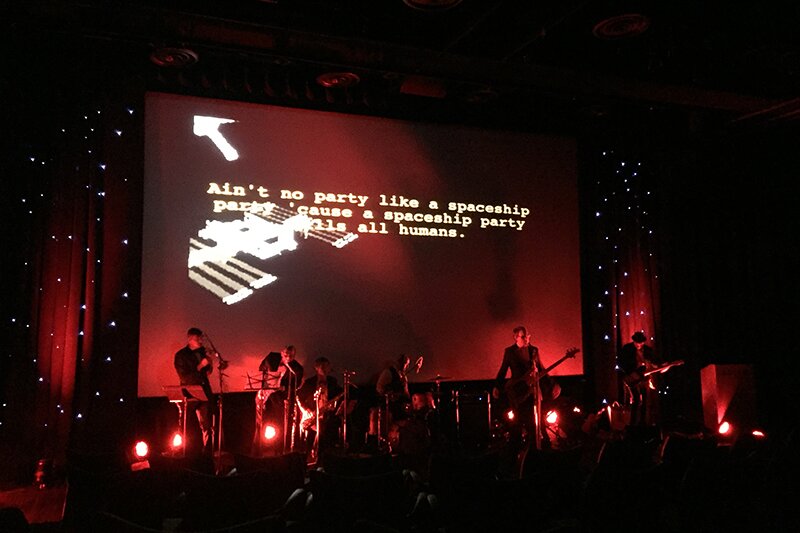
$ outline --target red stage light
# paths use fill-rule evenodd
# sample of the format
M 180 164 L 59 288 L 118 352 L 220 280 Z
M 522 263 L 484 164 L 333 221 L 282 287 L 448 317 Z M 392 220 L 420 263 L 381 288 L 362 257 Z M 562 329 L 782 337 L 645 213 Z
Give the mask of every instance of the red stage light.
M 278 433 L 276 427 L 270 424 L 267 424 L 264 431 L 264 438 L 269 441 L 275 439 Z
M 172 448 L 176 448 L 174 449 L 181 448 L 183 445 L 183 437 L 181 433 L 180 432 L 176 432 L 173 436 L 171 440 L 171 444 Z
M 753 430 L 752 433 L 753 436 L 757 438 L 765 438 L 766 436 L 764 432 L 760 430 Z
M 149 454 L 149 448 L 148 444 L 144 441 L 137 441 L 134 447 L 134 455 L 137 460 L 142 460 L 146 459 Z
M 513 410 L 509 410 L 506 414 L 508 420 L 514 420 L 515 416 L 515 414 Z
M 731 424 L 726 421 L 723 421 L 720 425 L 718 429 L 719 434 L 722 435 L 729 435 L 732 431 L 733 428 Z
M 557 423 L 558 421 L 558 414 L 555 410 L 551 410 L 547 412 L 545 419 L 548 424 L 552 425 Z

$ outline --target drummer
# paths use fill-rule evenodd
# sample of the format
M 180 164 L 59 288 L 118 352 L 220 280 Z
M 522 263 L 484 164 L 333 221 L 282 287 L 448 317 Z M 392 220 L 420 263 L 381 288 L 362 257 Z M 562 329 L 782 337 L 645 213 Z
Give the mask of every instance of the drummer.
M 393 363 L 382 371 L 376 383 L 376 391 L 378 396 L 386 399 L 390 416 L 396 421 L 406 418 L 410 410 L 411 398 L 408 385 L 408 374 L 411 369 L 418 373 L 422 365 L 423 358 L 419 357 L 412 368 L 410 356 L 402 353 Z

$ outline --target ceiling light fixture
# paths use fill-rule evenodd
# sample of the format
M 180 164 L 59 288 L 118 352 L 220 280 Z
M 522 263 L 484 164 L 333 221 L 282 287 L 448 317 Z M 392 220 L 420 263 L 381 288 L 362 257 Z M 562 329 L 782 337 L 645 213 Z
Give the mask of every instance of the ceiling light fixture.
M 406 5 L 415 9 L 431 11 L 436 10 L 444 10 L 452 8 L 461 3 L 462 0 L 403 0 Z
M 185 48 L 161 47 L 152 51 L 150 55 L 150 61 L 160 67 L 180 68 L 189 66 L 197 63 L 199 59 L 197 54 L 193 51 Z
M 316 78 L 316 82 L 320 85 L 327 88 L 337 88 L 352 87 L 359 84 L 360 80 L 359 76 L 351 72 L 330 72 L 321 74 Z
M 610 17 L 599 22 L 594 27 L 592 32 L 595 37 L 605 40 L 612 40 L 628 38 L 640 35 L 648 29 L 650 24 L 650 18 L 642 14 L 631 13 Z

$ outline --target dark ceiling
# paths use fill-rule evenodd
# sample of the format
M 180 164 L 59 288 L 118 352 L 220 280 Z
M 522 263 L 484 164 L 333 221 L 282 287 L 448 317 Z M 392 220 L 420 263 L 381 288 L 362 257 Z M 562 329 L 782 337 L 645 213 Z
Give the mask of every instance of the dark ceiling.
M 676 0 L 671 2 L 558 0 L 547 1 L 459 0 L 424 0 L 342 0 L 114 1 L 86 0 L 82 2 L 33 1 L 6 8 L 3 25 L 16 47 L 43 41 L 78 40 L 119 52 L 118 64 L 143 73 L 151 87 L 260 101 L 291 101 L 300 106 L 344 108 L 357 113 L 396 114 L 399 109 L 424 115 L 436 110 L 502 122 L 529 121 L 540 115 L 602 116 L 611 114 L 697 112 L 716 115 L 728 124 L 784 124 L 800 117 L 797 89 L 800 78 L 800 4 L 786 0 L 757 3 Z

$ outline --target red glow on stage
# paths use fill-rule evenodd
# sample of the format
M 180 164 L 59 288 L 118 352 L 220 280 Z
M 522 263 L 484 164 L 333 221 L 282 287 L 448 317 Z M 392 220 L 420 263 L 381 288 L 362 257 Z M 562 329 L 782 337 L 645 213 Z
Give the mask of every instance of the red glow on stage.
M 727 421 L 723 421 L 720 425 L 718 429 L 719 434 L 722 435 L 729 435 L 732 431 L 733 428 L 731 424 L 730 425 Z
M 752 433 L 753 436 L 760 439 L 763 438 L 767 437 L 766 436 L 764 432 L 760 430 L 753 430 Z
M 513 410 L 509 410 L 506 414 L 508 420 L 514 420 L 515 416 L 515 414 Z
M 139 460 L 145 459 L 149 453 L 149 448 L 148 444 L 144 441 L 138 441 L 134 447 L 134 456 Z
M 171 444 L 172 448 L 179 448 L 183 446 L 183 437 L 180 432 L 176 432 L 173 436 L 171 440 Z
M 271 425 L 268 424 L 265 429 L 264 434 L 264 438 L 269 441 L 270 441 L 276 438 L 278 432 L 275 426 Z
M 545 419 L 548 424 L 553 425 L 551 424 L 556 424 L 558 421 L 558 413 L 554 410 L 552 410 L 547 412 Z

